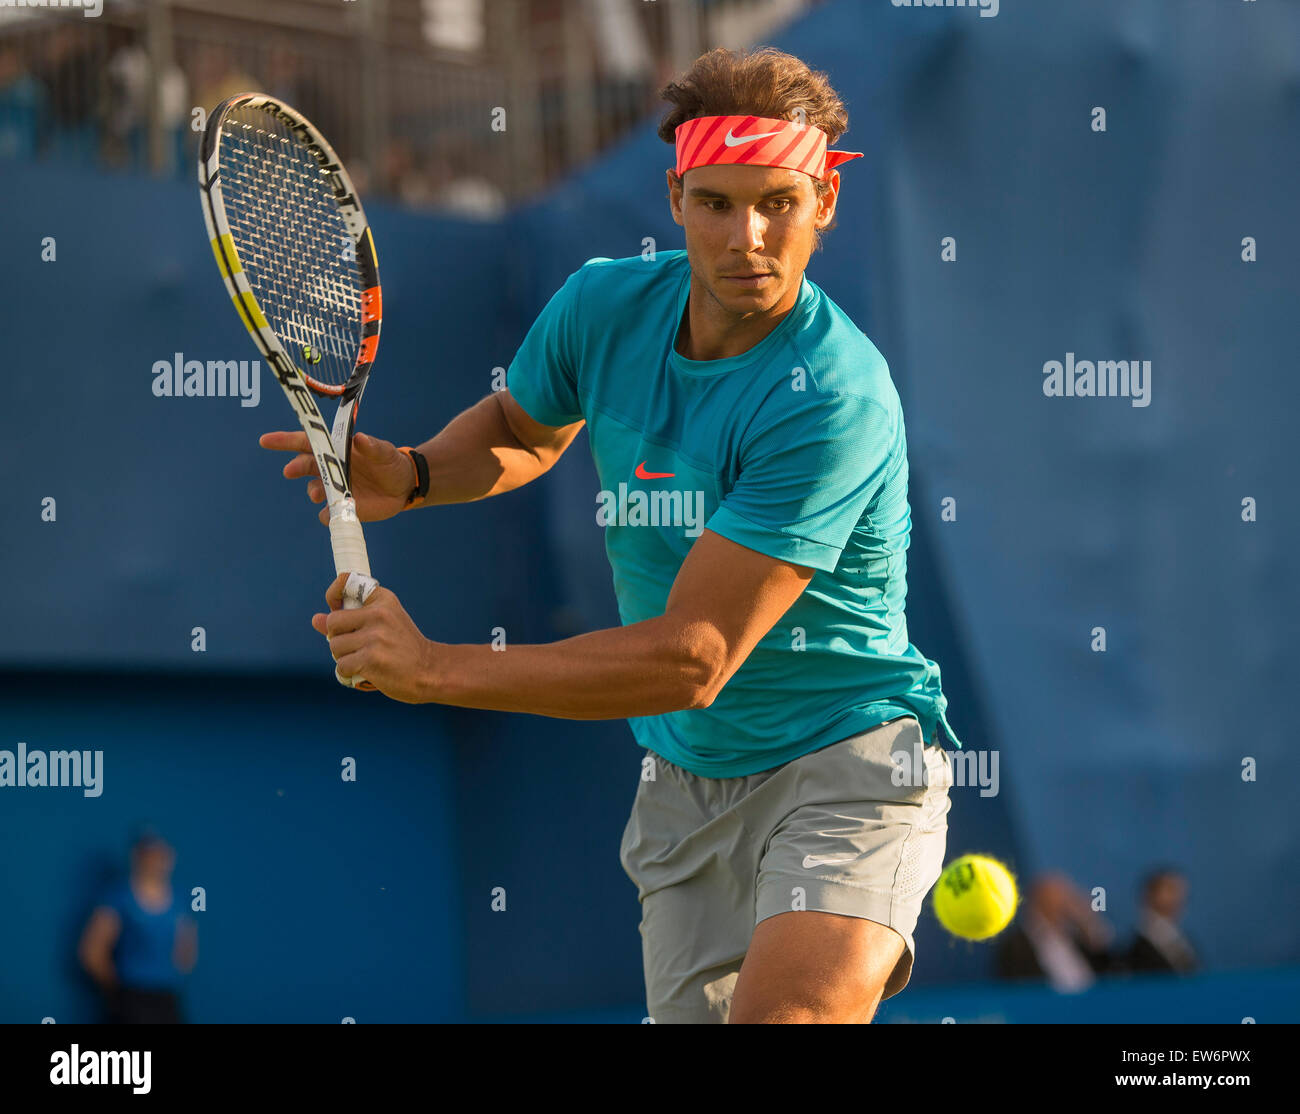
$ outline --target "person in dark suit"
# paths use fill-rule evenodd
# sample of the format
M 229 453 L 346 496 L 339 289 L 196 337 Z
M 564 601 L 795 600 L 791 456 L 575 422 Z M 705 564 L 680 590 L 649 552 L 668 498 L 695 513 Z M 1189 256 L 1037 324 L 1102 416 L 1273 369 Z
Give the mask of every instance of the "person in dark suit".
M 1092 908 L 1085 895 L 1063 874 L 1049 874 L 1036 879 L 1030 889 L 1020 916 L 999 938 L 995 966 L 998 977 L 1009 980 L 1044 981 L 1060 992 L 1070 993 L 1088 989 L 1099 975 L 1115 969 L 1115 960 L 1110 948 L 1115 934 L 1109 924 Z
M 1144 880 L 1142 890 L 1142 904 L 1137 930 L 1126 956 L 1126 968 L 1135 973 L 1153 973 L 1158 972 L 1184 974 L 1200 969 L 1199 957 L 1179 925 L 1187 899 L 1187 881 L 1182 873 L 1172 868 L 1162 868 L 1149 873 Z

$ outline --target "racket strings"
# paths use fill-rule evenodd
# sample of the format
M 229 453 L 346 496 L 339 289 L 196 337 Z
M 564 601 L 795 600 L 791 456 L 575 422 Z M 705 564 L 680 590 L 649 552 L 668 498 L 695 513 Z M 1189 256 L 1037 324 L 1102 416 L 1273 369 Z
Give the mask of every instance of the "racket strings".
M 255 109 L 236 109 L 222 124 L 221 169 L 223 202 L 236 249 L 266 320 L 305 375 L 332 386 L 341 386 L 351 377 L 362 341 L 362 289 L 354 243 L 325 178 L 314 158 L 286 127 L 269 114 Z

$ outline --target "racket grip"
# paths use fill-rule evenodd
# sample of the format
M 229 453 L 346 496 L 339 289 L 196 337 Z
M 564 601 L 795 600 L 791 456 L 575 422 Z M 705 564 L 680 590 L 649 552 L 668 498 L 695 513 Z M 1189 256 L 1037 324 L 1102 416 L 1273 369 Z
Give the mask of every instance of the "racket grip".
M 363 534 L 355 513 L 355 506 L 352 500 L 344 499 L 331 508 L 329 526 L 336 571 L 337 575 L 348 574 L 343 593 L 343 609 L 361 608 L 379 584 L 369 574 L 370 570 Z M 335 677 L 343 686 L 372 690 L 374 686 L 359 676 L 343 677 L 336 666 Z
M 330 507 L 329 527 L 336 574 L 359 573 L 368 577 L 370 569 L 363 532 L 356 514 L 354 501 L 345 497 Z

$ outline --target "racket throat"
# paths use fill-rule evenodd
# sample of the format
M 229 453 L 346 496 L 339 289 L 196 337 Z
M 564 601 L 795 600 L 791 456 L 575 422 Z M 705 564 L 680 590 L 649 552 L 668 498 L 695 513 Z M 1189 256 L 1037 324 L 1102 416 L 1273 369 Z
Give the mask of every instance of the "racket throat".
M 336 456 L 341 462 L 350 487 L 352 442 L 358 398 L 354 397 L 343 401 L 337 411 L 332 425 L 331 438 Z

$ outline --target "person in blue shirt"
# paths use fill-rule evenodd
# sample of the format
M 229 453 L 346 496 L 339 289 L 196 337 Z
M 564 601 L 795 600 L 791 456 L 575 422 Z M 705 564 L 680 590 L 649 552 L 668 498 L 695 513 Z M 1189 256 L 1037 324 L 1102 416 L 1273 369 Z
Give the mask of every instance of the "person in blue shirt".
M 194 919 L 182 911 L 172 892 L 171 877 L 175 861 L 174 851 L 158 833 L 146 828 L 133 839 L 129 875 L 103 894 L 84 930 L 79 947 L 79 960 L 101 990 L 109 1023 L 182 1023 L 180 991 L 184 976 L 192 970 L 197 960 L 197 929 Z
M 677 153 L 667 177 L 672 217 L 685 231 L 685 249 L 588 263 L 575 269 L 533 324 L 508 370 L 507 383 L 415 450 L 359 434 L 354 445 L 353 486 L 361 519 L 374 522 L 408 508 L 495 497 L 543 476 L 585 426 L 600 485 L 594 509 L 604 537 L 623 625 L 540 646 L 448 646 L 424 638 L 393 592 L 380 588 L 361 609 L 340 611 L 343 577 L 326 594 L 331 613 L 312 618 L 344 676 L 361 676 L 394 699 L 582 719 L 626 717 L 646 756 L 620 859 L 640 893 L 647 1007 L 653 1021 L 865 1021 L 910 978 L 915 920 L 943 862 L 951 765 L 943 744 L 952 742 L 938 667 L 909 642 L 904 612 L 909 528 L 907 443 L 899 399 L 882 354 L 804 270 L 835 215 L 842 163 L 858 155 L 827 149 L 847 128 L 847 112 L 825 76 L 773 49 L 748 53 L 712 50 L 663 93 L 672 106 L 658 132 Z M 298 453 L 283 471 L 290 478 L 316 475 L 303 434 L 268 433 L 262 446 Z M 320 479 L 311 479 L 308 496 L 322 502 Z

